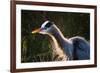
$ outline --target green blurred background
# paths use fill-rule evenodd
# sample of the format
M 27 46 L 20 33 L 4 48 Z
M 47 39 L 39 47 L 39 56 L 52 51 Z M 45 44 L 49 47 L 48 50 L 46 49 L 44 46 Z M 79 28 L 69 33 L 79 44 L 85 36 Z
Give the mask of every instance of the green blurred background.
M 88 13 L 83 13 L 67 12 L 58 12 L 42 11 L 37 11 L 25 10 L 21 10 L 21 61 L 22 63 L 31 62 L 40 62 L 53 61 L 52 58 L 52 51 L 51 47 L 52 48 L 48 39 L 48 37 L 46 34 L 45 36 L 37 33 L 35 34 L 30 33 L 35 29 L 41 27 L 41 25 L 44 21 L 49 20 L 54 22 L 61 31 L 65 37 L 70 38 L 74 36 L 80 36 L 84 37 L 88 42 L 90 39 L 90 14 Z

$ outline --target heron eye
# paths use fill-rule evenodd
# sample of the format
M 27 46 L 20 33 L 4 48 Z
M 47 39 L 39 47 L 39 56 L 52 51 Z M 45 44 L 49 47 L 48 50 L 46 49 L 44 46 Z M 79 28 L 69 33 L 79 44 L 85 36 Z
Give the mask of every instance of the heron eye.
M 48 28 L 52 25 L 53 25 L 52 22 L 49 22 L 44 26 Z

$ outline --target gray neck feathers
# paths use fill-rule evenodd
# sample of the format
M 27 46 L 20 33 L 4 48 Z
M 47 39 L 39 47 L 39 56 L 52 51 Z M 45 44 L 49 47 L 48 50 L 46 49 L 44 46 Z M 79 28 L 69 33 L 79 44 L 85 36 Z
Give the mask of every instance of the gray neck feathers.
M 54 25 L 53 24 L 52 30 L 52 34 L 56 39 L 60 46 L 63 47 L 65 43 L 65 39 L 61 31 Z

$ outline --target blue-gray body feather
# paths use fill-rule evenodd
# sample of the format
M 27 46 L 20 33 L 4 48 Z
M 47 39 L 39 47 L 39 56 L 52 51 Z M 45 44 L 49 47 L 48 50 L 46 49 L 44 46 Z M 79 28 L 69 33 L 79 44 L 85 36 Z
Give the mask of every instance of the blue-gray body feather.
M 68 40 L 72 41 L 73 47 L 73 59 L 76 60 L 85 60 L 90 59 L 90 45 L 89 44 L 84 38 L 80 37 L 74 37 Z

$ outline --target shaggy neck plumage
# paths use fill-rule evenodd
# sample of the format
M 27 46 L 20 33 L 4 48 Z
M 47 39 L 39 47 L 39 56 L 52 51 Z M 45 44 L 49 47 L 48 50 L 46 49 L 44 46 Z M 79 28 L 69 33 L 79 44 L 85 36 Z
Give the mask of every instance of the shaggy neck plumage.
M 64 61 L 68 60 L 68 58 L 64 52 L 59 45 L 55 37 L 52 35 L 48 33 L 48 34 L 51 38 L 50 37 L 50 42 L 52 46 L 53 54 L 55 58 L 56 56 L 56 60 L 60 60 Z

